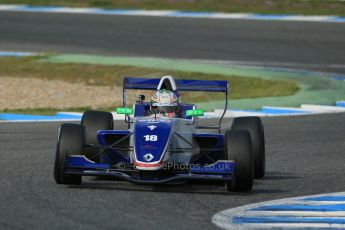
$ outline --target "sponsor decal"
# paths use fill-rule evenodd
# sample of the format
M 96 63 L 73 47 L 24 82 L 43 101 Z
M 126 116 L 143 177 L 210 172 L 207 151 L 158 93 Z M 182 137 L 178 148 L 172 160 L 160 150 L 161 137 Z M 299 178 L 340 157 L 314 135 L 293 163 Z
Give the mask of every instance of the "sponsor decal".
M 156 135 L 144 135 L 146 136 L 142 136 L 144 137 L 146 142 L 156 142 L 158 140 L 158 136 Z
M 152 119 L 154 120 L 138 120 L 141 122 L 146 122 L 148 124 L 158 124 L 159 122 L 159 121 Z

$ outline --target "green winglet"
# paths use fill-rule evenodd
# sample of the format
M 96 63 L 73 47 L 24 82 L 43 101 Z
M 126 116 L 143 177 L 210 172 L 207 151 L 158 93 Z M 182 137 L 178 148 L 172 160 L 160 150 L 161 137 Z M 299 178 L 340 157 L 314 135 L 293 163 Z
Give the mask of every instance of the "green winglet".
M 186 115 L 187 117 L 191 116 L 195 117 L 196 116 L 204 116 L 204 110 L 200 109 L 195 109 L 197 110 L 188 110 L 186 111 Z
M 116 108 L 116 113 L 119 114 L 132 115 L 133 113 L 133 109 L 131 108 L 122 108 L 118 107 L 120 108 Z

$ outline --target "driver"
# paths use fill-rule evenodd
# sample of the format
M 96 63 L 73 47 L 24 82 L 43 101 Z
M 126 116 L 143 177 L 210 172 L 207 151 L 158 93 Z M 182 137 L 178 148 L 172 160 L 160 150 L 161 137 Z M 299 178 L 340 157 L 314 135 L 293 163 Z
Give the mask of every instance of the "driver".
M 178 117 L 180 112 L 179 104 L 179 100 L 176 94 L 169 90 L 162 89 L 164 90 L 159 90 L 153 93 L 151 100 L 150 107 L 151 108 L 147 111 L 147 115 L 159 115 L 167 117 Z

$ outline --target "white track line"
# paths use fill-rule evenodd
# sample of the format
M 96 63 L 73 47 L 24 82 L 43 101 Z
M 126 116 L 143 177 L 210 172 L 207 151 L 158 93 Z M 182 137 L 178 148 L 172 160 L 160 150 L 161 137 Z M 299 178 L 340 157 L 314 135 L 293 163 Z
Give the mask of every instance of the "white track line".
M 330 106 L 322 105 L 318 105 L 302 104 L 300 108 L 306 111 L 316 112 L 323 113 L 328 113 L 341 112 L 345 112 L 345 107 Z

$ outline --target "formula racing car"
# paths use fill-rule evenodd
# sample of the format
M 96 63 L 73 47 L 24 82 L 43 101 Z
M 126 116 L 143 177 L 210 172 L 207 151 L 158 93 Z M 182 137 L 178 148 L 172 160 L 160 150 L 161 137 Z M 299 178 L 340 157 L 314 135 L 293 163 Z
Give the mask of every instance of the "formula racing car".
M 54 177 L 57 184 L 80 184 L 83 176 L 101 176 L 111 177 L 139 184 L 171 184 L 182 183 L 193 180 L 204 181 L 216 181 L 224 183 L 228 191 L 251 191 L 253 184 L 253 180 L 262 178 L 265 174 L 265 149 L 264 130 L 260 117 L 238 117 L 230 120 L 227 129 L 223 128 L 224 124 L 223 120 L 228 106 L 228 82 L 221 80 L 189 80 L 175 79 L 169 75 L 161 78 L 142 78 L 124 77 L 123 84 L 123 106 L 116 109 L 116 113 L 124 117 L 127 129 L 119 130 L 114 130 L 114 121 L 112 113 L 99 111 L 87 111 L 82 115 L 81 124 L 62 124 L 59 130 L 54 167 Z M 224 93 L 224 110 L 216 124 L 211 126 L 200 126 L 199 117 L 204 116 L 206 112 L 193 104 L 183 104 L 179 93 L 184 91 L 201 91 L 206 93 L 213 92 Z M 126 95 L 128 90 L 153 91 L 152 99 L 145 102 L 145 96 L 141 94 L 131 106 L 127 106 Z

